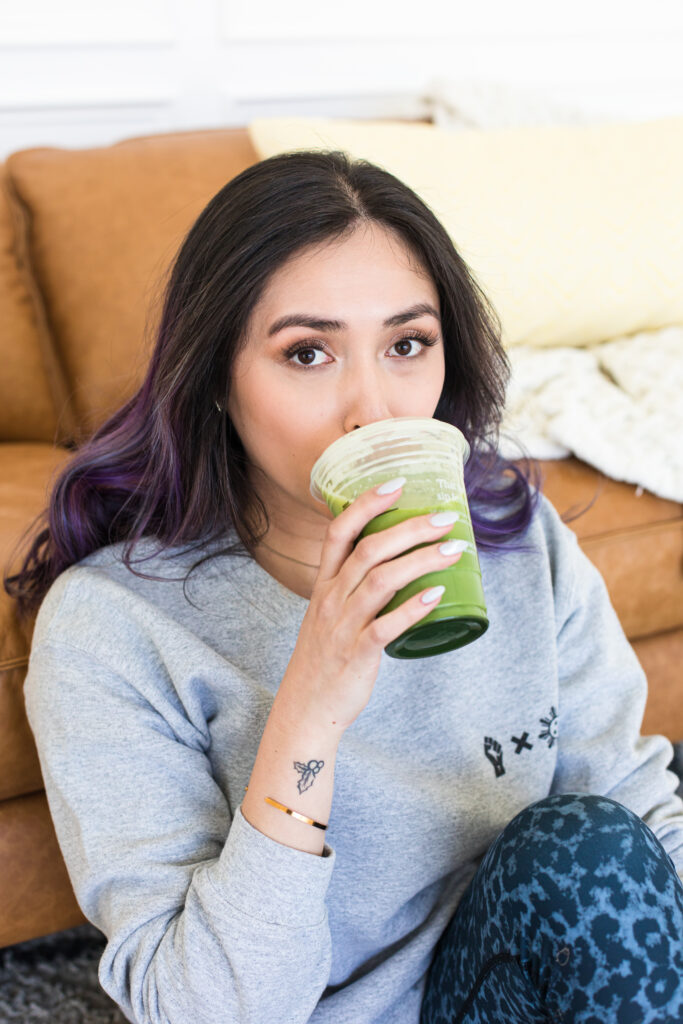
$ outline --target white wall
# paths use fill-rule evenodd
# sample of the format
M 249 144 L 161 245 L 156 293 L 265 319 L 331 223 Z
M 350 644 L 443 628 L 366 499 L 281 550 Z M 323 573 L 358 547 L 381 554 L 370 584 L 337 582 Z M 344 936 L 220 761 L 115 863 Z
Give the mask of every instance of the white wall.
M 312 0 L 120 0 L 106 4 L 99 0 L 0 0 L 0 159 L 17 149 L 46 145 L 81 147 L 106 144 L 131 136 L 186 129 L 246 124 L 253 116 L 302 115 L 365 117 L 415 117 L 430 112 L 426 97 L 433 79 L 503 82 L 540 91 L 550 100 L 624 120 L 683 114 L 683 2 L 679 0 L 574 0 L 563 8 L 543 0 L 429 0 L 403 5 L 393 0 L 346 0 L 338 5 Z

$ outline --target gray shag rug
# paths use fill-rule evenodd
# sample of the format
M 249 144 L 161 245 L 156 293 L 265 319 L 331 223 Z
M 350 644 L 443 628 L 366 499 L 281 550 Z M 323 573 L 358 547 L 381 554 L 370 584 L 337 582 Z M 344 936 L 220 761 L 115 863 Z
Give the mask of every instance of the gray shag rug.
M 89 923 L 77 927 L 0 949 L 0 1024 L 97 1024 L 129 1024 L 127 1019 L 116 1004 L 100 986 L 98 976 L 98 965 L 107 940 L 100 930 Z
M 111 1024 L 128 1024 L 126 1017 L 100 986 L 98 976 L 99 961 L 106 944 L 106 936 L 92 924 L 88 923 L 74 928 L 0 949 L 0 1024 Z M 675 758 L 670 767 L 682 780 L 677 793 L 683 797 L 683 742 L 675 747 Z

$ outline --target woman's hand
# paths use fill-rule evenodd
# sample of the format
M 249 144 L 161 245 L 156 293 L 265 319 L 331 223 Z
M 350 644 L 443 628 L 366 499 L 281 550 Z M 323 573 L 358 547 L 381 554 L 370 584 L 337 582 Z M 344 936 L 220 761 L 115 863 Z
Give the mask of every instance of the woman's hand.
M 407 550 L 441 537 L 453 527 L 451 523 L 437 527 L 430 523 L 430 515 L 414 517 L 354 542 L 368 522 L 396 503 L 400 489 L 381 495 L 375 487 L 363 493 L 330 522 L 323 544 L 320 567 L 294 650 L 278 692 L 279 700 L 291 704 L 294 714 L 319 721 L 324 727 L 345 730 L 368 704 L 378 674 L 383 647 L 425 616 L 437 605 L 438 599 L 426 604 L 420 599 L 431 587 L 409 598 L 391 612 L 376 617 L 399 589 L 426 573 L 437 571 L 455 563 L 462 553 L 444 557 L 436 543 L 402 555 Z

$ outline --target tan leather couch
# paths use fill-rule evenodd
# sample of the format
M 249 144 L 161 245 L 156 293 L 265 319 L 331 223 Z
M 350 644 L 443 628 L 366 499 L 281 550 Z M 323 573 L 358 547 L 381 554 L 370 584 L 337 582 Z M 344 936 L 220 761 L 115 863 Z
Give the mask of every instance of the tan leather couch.
M 149 354 L 163 276 L 185 234 L 206 203 L 232 177 L 257 160 L 245 128 L 145 136 L 106 147 L 85 149 L 34 148 L 11 154 L 0 168 L 0 557 L 5 573 L 19 569 L 17 542 L 34 517 L 42 511 L 53 474 L 70 456 L 69 448 L 91 432 L 139 386 Z M 616 611 L 647 674 L 650 687 L 643 732 L 662 732 L 675 742 L 683 738 L 683 638 L 683 506 L 609 479 L 574 458 L 543 463 L 546 494 L 565 518 L 590 504 L 587 511 L 569 524 L 606 581 Z M 0 605 L 0 947 L 85 923 L 73 894 L 51 822 L 33 738 L 25 717 L 22 691 L 33 627 L 20 627 L 10 596 L 1 590 Z

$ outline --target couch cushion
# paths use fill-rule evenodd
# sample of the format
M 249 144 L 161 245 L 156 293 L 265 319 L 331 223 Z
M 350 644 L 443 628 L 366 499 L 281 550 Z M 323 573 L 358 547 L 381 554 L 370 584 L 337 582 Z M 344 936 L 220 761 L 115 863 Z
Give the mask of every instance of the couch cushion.
M 450 131 L 432 125 L 309 117 L 254 118 L 247 128 L 260 158 L 295 149 L 341 149 L 381 165 L 412 187 L 435 212 L 502 319 L 504 344 L 584 345 L 622 334 L 683 322 L 683 245 L 683 207 L 680 182 L 683 176 L 683 116 L 634 123 L 533 125 L 487 130 L 478 129 Z
M 0 441 L 28 440 L 53 442 L 56 426 L 56 407 L 46 369 L 53 366 L 52 351 L 49 342 L 44 349 L 45 334 L 39 330 L 36 320 L 37 311 L 31 291 L 32 281 L 20 259 L 21 218 L 16 200 L 11 193 L 5 165 L 0 164 L 0 352 L 2 363 L 0 378 Z
M 0 591 L 0 800 L 42 789 L 42 784 L 33 737 L 24 712 L 23 691 L 34 621 L 21 625 L 16 615 L 15 602 L 2 587 Z M 28 546 L 26 542 L 20 543 L 22 536 L 45 506 L 51 481 L 70 456 L 71 452 L 43 443 L 0 443 L 0 560 L 4 577 L 18 571 Z
M 69 384 L 70 398 L 60 410 L 59 444 L 71 440 L 80 430 L 88 435 L 139 387 L 150 356 L 152 331 L 159 319 L 162 281 L 183 238 L 205 205 L 229 180 L 258 159 L 244 128 L 173 133 L 130 139 L 109 146 L 79 150 L 51 147 L 27 149 L 10 155 L 7 162 L 13 185 L 24 207 L 28 223 L 26 254 L 44 298 L 48 324 Z
M 650 684 L 641 733 L 645 735 L 660 733 L 667 736 L 674 743 L 683 742 L 683 680 L 680 675 L 683 662 L 683 628 L 634 641 L 632 646 Z
M 31 938 L 81 925 L 87 920 L 77 903 L 59 844 L 45 793 L 37 792 L 14 800 L 5 801 L 0 804 L 0 876 L 2 880 L 3 913 L 0 917 L 0 947 L 26 941 Z M 29 1011 L 23 1018 L 28 1020 L 35 1015 Z M 113 1019 L 123 1019 L 117 1014 Z
M 603 575 L 614 607 L 626 634 L 632 640 L 683 626 L 683 505 L 615 480 L 575 458 L 540 461 L 543 479 L 542 489 L 577 536 L 581 547 Z

